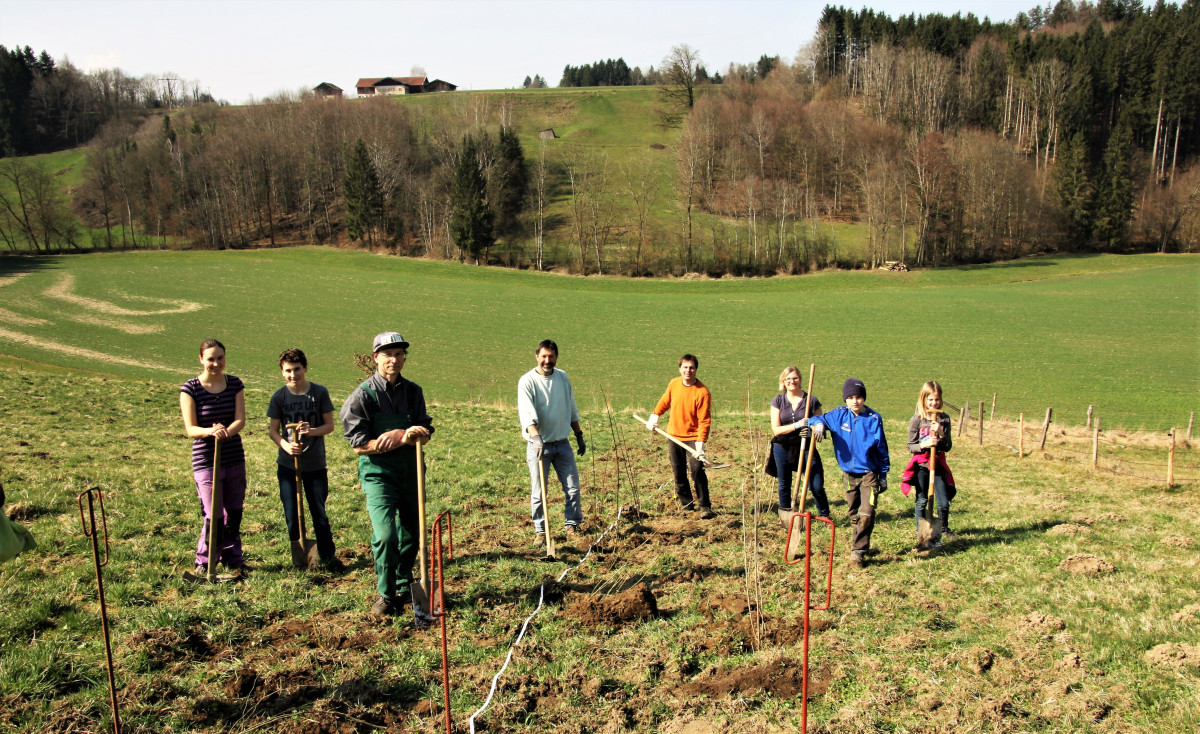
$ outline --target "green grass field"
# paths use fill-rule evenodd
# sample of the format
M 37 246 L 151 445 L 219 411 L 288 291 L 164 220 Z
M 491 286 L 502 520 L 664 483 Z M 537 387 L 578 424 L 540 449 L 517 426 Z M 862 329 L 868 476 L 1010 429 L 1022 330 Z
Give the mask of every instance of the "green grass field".
M 439 634 L 366 616 L 373 592 L 369 527 L 350 450 L 335 436 L 329 441 L 330 515 L 345 574 L 292 571 L 259 392 L 251 396 L 246 442 L 249 483 L 242 537 L 254 574 L 240 586 L 192 586 L 178 578 L 190 566 L 199 524 L 187 442 L 182 433 L 174 378 L 98 375 L 94 365 L 41 365 L 0 356 L 0 441 L 9 515 L 32 529 L 40 545 L 0 569 L 0 730 L 26 732 L 109 731 L 107 686 L 90 547 L 81 530 L 75 494 L 92 485 L 105 490 L 111 559 L 103 574 L 125 732 L 298 732 L 441 731 Z M 604 412 L 584 412 L 591 447 L 581 463 L 586 521 L 581 536 L 558 539 L 559 563 L 543 563 L 528 528 L 528 480 L 513 409 L 445 402 L 432 408 L 438 433 L 428 447 L 430 512 L 454 511 L 454 559 L 447 567 L 452 711 L 457 732 L 483 701 L 523 621 L 535 610 L 540 583 L 548 583 L 546 602 L 502 679 L 492 706 L 477 720 L 480 732 L 800 732 L 802 574 L 781 561 L 785 537 L 772 515 L 773 487 L 760 485 L 759 456 L 742 417 L 720 418 L 708 450 L 736 467 L 711 474 L 718 519 L 703 522 L 673 511 L 665 451 L 619 413 L 615 443 Z M 1019 459 L 1004 445 L 959 442 L 951 458 L 959 487 L 951 523 L 960 535 L 935 555 L 913 552 L 912 506 L 896 485 L 881 497 L 871 565 L 857 572 L 843 563 L 849 528 L 829 447 L 822 447 L 838 530 L 832 608 L 812 613 L 810 730 L 847 734 L 869 731 L 1173 732 L 1195 730 L 1200 721 L 1200 592 L 1197 588 L 1196 480 L 1171 490 L 1057 459 L 1058 438 L 1042 453 Z M 621 521 L 581 567 L 553 583 L 615 519 L 618 505 L 640 505 L 642 517 Z M 1196 451 L 1186 450 L 1180 460 L 1197 465 Z M 755 416 L 759 451 L 765 419 Z M 422 378 L 437 372 L 422 358 Z
M 227 343 L 230 372 L 243 377 L 259 404 L 278 386 L 277 354 L 296 345 L 310 356 L 313 377 L 341 399 L 361 377 L 351 359 L 379 331 L 398 328 L 413 344 L 407 372 L 438 403 L 513 404 L 516 379 L 533 366 L 532 349 L 543 338 L 554 338 L 562 348 L 560 366 L 571 374 L 583 405 L 597 410 L 608 393 L 618 408 L 651 408 L 685 352 L 696 353 L 720 414 L 741 414 L 748 390 L 752 411 L 765 412 L 783 366 L 817 364 L 816 396 L 836 404 L 841 384 L 849 375 L 865 380 L 870 404 L 890 419 L 908 418 L 921 382 L 938 378 L 955 406 L 997 397 L 997 414 L 1040 419 L 1049 406 L 1061 423 L 1081 424 L 1090 404 L 1108 427 L 1160 430 L 1183 425 L 1200 405 L 1200 258 L 1156 255 L 1040 258 L 992 266 L 900 273 L 830 271 L 810 276 L 762 279 L 664 280 L 581 278 L 394 258 L 325 248 L 292 248 L 246 252 L 146 252 L 0 261 L 0 352 L 24 359 L 174 383 L 198 372 L 197 345 L 212 335 Z

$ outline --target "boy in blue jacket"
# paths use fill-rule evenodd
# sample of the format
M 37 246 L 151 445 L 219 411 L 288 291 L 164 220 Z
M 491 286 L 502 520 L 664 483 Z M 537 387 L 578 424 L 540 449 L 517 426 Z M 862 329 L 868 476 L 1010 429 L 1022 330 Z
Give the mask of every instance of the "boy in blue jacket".
M 851 377 L 843 384 L 843 396 L 846 405 L 810 419 L 809 424 L 818 441 L 827 430 L 830 434 L 838 463 L 848 481 L 846 495 L 853 531 L 851 566 L 860 568 L 864 565 L 874 524 L 876 496 L 887 489 L 887 474 L 890 468 L 889 454 L 881 416 L 865 404 L 866 392 L 864 382 Z

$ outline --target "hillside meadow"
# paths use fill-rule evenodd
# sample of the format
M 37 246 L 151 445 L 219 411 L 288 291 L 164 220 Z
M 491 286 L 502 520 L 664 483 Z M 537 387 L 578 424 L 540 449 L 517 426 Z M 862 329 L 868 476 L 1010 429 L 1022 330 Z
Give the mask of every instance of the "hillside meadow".
M 277 355 L 287 347 L 302 347 L 310 357 L 313 377 L 341 400 L 361 378 L 352 353 L 367 350 L 375 332 L 398 329 L 413 343 L 406 373 L 439 402 L 512 406 L 517 377 L 533 366 L 532 349 L 542 338 L 554 338 L 561 347 L 560 367 L 571 373 L 583 406 L 599 410 L 606 394 L 617 408 L 652 408 L 683 352 L 695 353 L 719 414 L 742 414 L 748 393 L 752 412 L 764 413 L 783 366 L 817 364 L 816 396 L 836 402 L 846 376 L 865 380 L 870 404 L 890 419 L 908 418 L 921 381 L 940 379 L 953 405 L 997 399 L 998 416 L 1040 418 L 1049 406 L 1063 424 L 1082 424 L 1090 404 L 1108 427 L 1162 431 L 1185 424 L 1200 402 L 1200 258 L 1188 255 L 1043 257 L 987 266 L 904 273 L 829 271 L 802 277 L 651 280 L 560 276 L 382 256 L 325 248 L 291 248 L 255 251 L 98 253 L 80 257 L 0 258 L 0 352 L 29 360 L 177 384 L 198 371 L 196 352 L 201 339 L 216 336 L 228 346 L 229 371 L 246 379 L 252 401 L 261 406 L 278 384 Z
M 97 364 L 49 365 L 0 356 L 0 441 L 9 516 L 31 528 L 40 546 L 0 568 L 0 729 L 21 732 L 104 731 L 111 727 L 93 567 L 76 506 L 76 493 L 97 486 L 106 494 L 110 559 L 104 573 L 121 713 L 125 732 L 346 732 L 443 730 L 439 634 L 367 615 L 374 588 L 367 519 L 350 450 L 336 435 L 329 443 L 330 513 L 344 574 L 292 570 L 263 412 L 265 390 L 251 393 L 246 443 L 249 484 L 242 536 L 253 574 L 239 585 L 194 586 L 179 577 L 192 563 L 198 511 L 173 380 L 96 372 Z M 453 512 L 453 556 L 446 568 L 452 719 L 460 733 L 483 703 L 524 621 L 544 602 L 486 708 L 475 717 L 476 732 L 800 732 L 802 567 L 783 563 L 785 536 L 774 517 L 774 492 L 758 469 L 765 443 L 765 416 L 719 415 L 708 452 L 735 465 L 711 474 L 716 518 L 705 522 L 675 510 L 665 450 L 623 413 L 584 410 L 590 449 L 580 460 L 586 518 L 579 535 L 557 538 L 559 561 L 545 562 L 528 526 L 528 477 L 513 408 L 439 400 L 430 407 L 438 431 L 427 449 L 430 512 Z M 950 522 L 959 536 L 934 553 L 915 552 L 912 506 L 896 485 L 881 497 L 870 563 L 861 571 L 845 565 L 849 528 L 829 447 L 823 446 L 837 534 L 831 609 L 812 612 L 809 731 L 1179 732 L 1200 726 L 1200 592 L 1195 585 L 1200 524 L 1191 510 L 1200 498 L 1195 480 L 1171 489 L 1061 460 L 1057 444 L 1019 459 L 1008 446 L 958 441 L 951 458 L 959 488 Z M 828 535 L 815 533 L 814 580 L 822 586 Z M 894 462 L 903 459 L 903 421 L 891 420 Z M 1193 448 L 1180 461 L 1200 463 Z
M 583 166 L 603 174 L 607 189 L 605 204 L 621 240 L 632 241 L 635 216 L 633 205 L 625 193 L 626 172 L 647 167 L 655 200 L 648 212 L 648 238 L 655 243 L 680 242 L 682 208 L 675 190 L 677 129 L 659 126 L 658 89 L 647 87 L 605 88 L 506 90 L 437 95 L 398 96 L 391 101 L 412 111 L 417 132 L 423 137 L 438 136 L 440 128 L 475 119 L 491 120 L 502 107 L 508 110 L 531 170 L 544 155 L 547 165 L 546 248 L 551 261 L 568 262 L 576 248 L 572 240 L 571 186 L 564 165 Z M 867 226 L 857 222 L 823 220 L 800 223 L 810 237 L 822 236 L 830 241 L 832 259 L 849 264 L 866 257 Z M 65 201 L 72 201 L 87 175 L 86 148 L 19 158 L 50 173 Z M 735 230 L 742 241 L 747 241 L 746 222 L 735 222 L 697 212 L 694 225 L 701 247 L 713 238 L 714 228 L 724 235 Z M 81 249 L 106 249 L 102 221 L 79 221 Z M 137 235 L 141 246 L 185 245 L 186 238 L 152 236 L 139 224 Z M 152 138 L 162 131 L 160 116 L 151 114 L 141 125 L 141 133 Z M 278 241 L 291 244 L 306 244 L 303 232 L 279 233 Z M 252 114 L 256 108 L 238 107 L 223 112 L 230 115 Z M 192 114 L 183 109 L 174 113 L 177 127 Z M 546 141 L 539 138 L 539 131 L 553 128 L 557 137 Z M 10 194 L 13 187 L 0 176 L 0 193 Z M 113 226 L 117 247 L 123 244 L 119 222 Z M 16 232 L 15 242 L 20 250 L 29 247 L 23 236 Z M 503 260 L 506 244 L 495 247 L 496 258 Z M 347 105 L 368 104 L 367 100 L 347 99 Z M 661 256 L 671 259 L 671 248 L 667 246 Z M 531 241 L 521 243 L 526 252 L 532 251 Z

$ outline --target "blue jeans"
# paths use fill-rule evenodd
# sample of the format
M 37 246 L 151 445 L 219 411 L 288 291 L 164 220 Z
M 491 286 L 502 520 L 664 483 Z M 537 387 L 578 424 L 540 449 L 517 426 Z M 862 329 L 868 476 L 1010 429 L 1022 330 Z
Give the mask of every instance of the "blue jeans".
M 328 494 L 327 469 L 301 471 L 301 477 L 305 492 L 305 498 L 312 520 L 311 531 L 316 538 L 319 557 L 322 562 L 326 562 L 334 558 L 335 549 L 329 521 L 326 514 L 325 505 Z M 287 468 L 277 464 L 277 474 L 286 523 L 290 540 L 295 541 L 299 540 L 299 524 L 297 514 L 296 491 L 296 477 L 294 468 Z
M 566 527 L 576 526 L 582 523 L 579 476 L 572 447 L 567 439 L 545 443 L 541 459 L 544 473 L 547 478 L 547 500 L 549 500 L 550 467 L 553 466 L 563 490 L 565 501 L 564 514 Z M 536 532 L 541 533 L 545 530 L 542 504 L 539 492 L 539 477 L 537 452 L 532 443 L 527 443 L 527 462 L 531 476 L 531 515 Z
M 788 448 L 778 443 L 772 443 L 772 454 L 777 472 L 779 504 L 781 508 L 791 507 L 792 501 L 791 497 L 793 472 L 788 463 Z M 830 513 L 829 504 L 824 488 L 823 464 L 818 453 L 814 450 L 808 488 L 821 517 L 829 517 Z M 801 455 L 800 460 L 800 470 L 802 471 L 806 456 Z M 803 508 L 797 507 L 795 511 L 803 511 Z
M 929 472 L 927 467 L 922 465 L 916 467 L 913 479 L 915 490 L 915 510 L 914 514 L 919 532 L 919 520 L 923 515 L 928 499 Z M 949 529 L 948 520 L 950 509 L 950 500 L 943 476 L 938 475 L 935 480 L 934 495 L 938 511 L 938 518 L 943 532 Z

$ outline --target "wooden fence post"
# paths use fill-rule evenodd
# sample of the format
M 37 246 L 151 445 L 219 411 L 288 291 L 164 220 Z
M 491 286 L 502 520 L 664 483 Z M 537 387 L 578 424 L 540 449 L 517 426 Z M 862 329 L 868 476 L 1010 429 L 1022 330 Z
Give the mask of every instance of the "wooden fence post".
M 1175 439 L 1176 433 L 1176 429 L 1172 428 L 1169 433 L 1170 439 L 1170 444 L 1167 467 L 1167 488 L 1170 489 L 1174 483 L 1174 463 L 1176 443 Z
M 980 419 L 978 422 L 978 443 L 981 447 L 983 444 L 984 421 L 982 419 L 984 407 L 983 401 L 979 401 L 979 413 Z
M 1023 413 L 1019 413 L 1018 441 L 1018 454 L 1019 458 L 1023 458 L 1024 453 L 1023 450 Z
M 1194 420 L 1195 413 L 1193 410 L 1190 414 L 1187 432 L 1187 440 L 1190 442 L 1192 439 L 1192 432 Z
M 1047 410 L 1040 442 L 1039 450 L 1044 451 L 1045 444 L 1047 439 L 1048 429 L 1051 422 L 1052 414 L 1052 407 L 1048 407 Z
M 1089 404 L 1087 412 L 1087 420 L 1086 427 L 1091 428 L 1093 419 L 1093 410 L 1094 406 Z
M 994 392 L 993 396 L 990 415 L 988 420 L 994 420 L 994 416 L 996 405 L 996 400 L 997 394 Z
M 1101 420 L 1099 416 L 1096 416 L 1094 421 L 1093 430 L 1092 463 L 1093 468 L 1098 468 L 1099 443 L 1099 436 Z
M 960 418 L 957 436 L 961 438 L 966 420 L 969 414 L 969 401 L 965 402 L 960 412 Z

